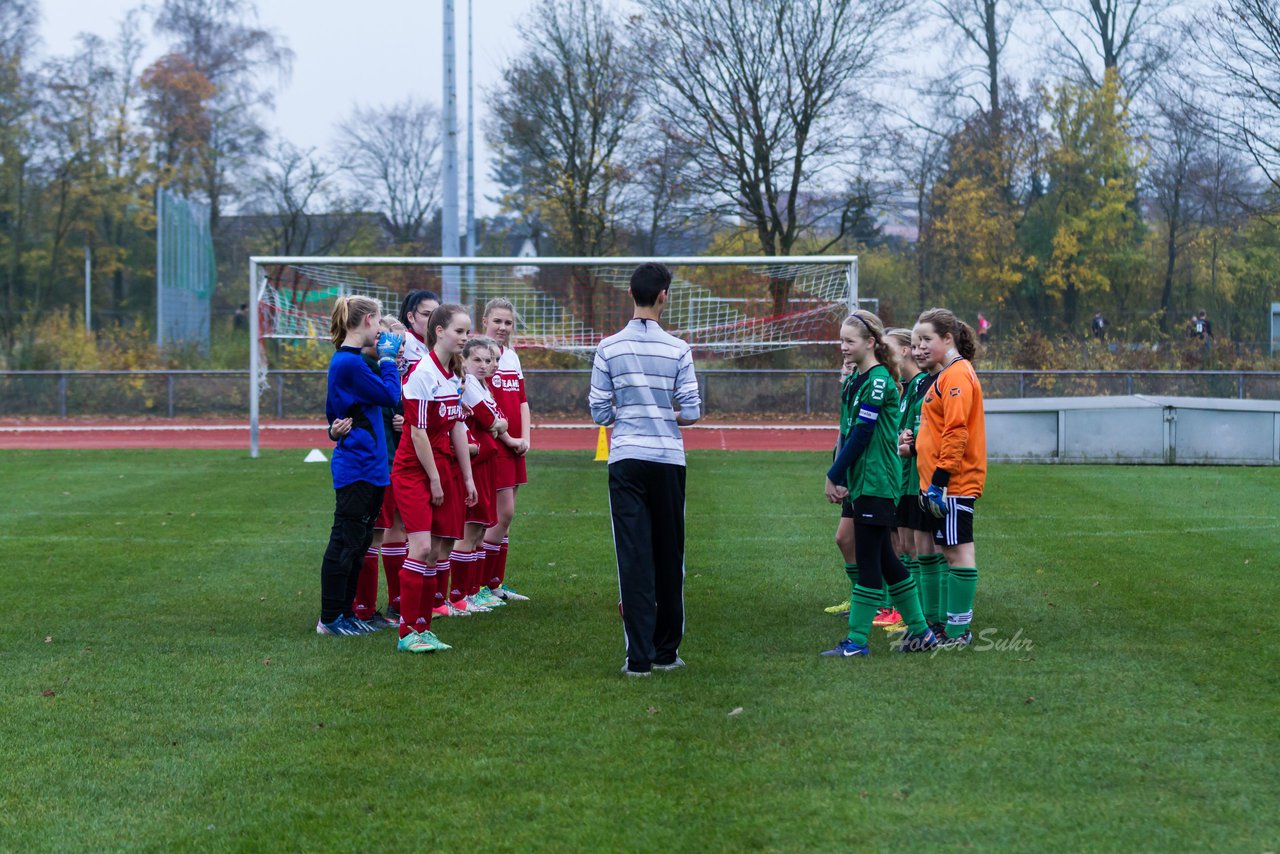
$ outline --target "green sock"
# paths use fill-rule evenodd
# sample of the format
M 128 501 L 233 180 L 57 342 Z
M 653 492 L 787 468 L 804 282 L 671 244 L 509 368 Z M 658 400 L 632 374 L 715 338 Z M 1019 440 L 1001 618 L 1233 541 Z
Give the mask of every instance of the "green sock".
M 927 621 L 932 624 L 942 623 L 945 619 L 942 591 L 942 585 L 946 570 L 944 559 L 941 555 L 930 554 L 919 557 L 920 574 L 918 580 L 921 596 L 923 610 Z
M 912 634 L 919 634 L 924 632 L 927 626 L 920 604 L 915 580 L 909 577 L 904 580 L 888 587 L 892 601 Z
M 974 568 L 951 567 L 948 574 L 947 587 L 947 637 L 958 637 L 968 630 L 972 620 L 974 602 L 978 576 L 978 569 Z
M 858 565 L 855 563 L 845 563 L 844 568 L 850 584 L 851 595 L 857 584 L 858 572 Z
M 902 555 L 900 558 L 909 575 L 916 583 L 917 592 L 922 610 L 924 609 L 923 596 L 923 586 L 921 582 L 921 564 L 916 558 L 910 555 Z
M 883 590 L 864 587 L 855 583 L 851 597 L 851 605 L 848 623 L 849 627 L 848 638 L 861 645 L 866 645 L 872 622 L 883 600 Z

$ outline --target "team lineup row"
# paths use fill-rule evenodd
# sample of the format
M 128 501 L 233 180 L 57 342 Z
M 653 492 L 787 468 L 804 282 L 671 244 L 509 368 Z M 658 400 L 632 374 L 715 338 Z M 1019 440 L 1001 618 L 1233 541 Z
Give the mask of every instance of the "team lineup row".
M 523 598 L 505 583 L 505 565 L 517 489 L 524 482 L 530 415 L 519 358 L 509 344 L 516 316 L 509 301 L 492 300 L 481 317 L 483 335 L 472 336 L 470 313 L 461 305 L 441 305 L 434 293 L 418 290 L 405 299 L 399 322 L 382 316 L 378 301 L 362 297 L 340 298 L 330 324 L 335 353 L 330 365 L 326 412 L 334 448 L 335 518 L 322 567 L 322 612 L 316 630 L 322 634 L 358 635 L 395 625 L 400 651 L 431 652 L 450 648 L 432 632 L 431 618 L 483 612 Z M 849 616 L 849 634 L 824 655 L 849 657 L 869 654 L 869 630 L 877 625 L 898 633 L 898 648 L 913 651 L 968 645 L 977 573 L 973 534 L 974 512 L 985 483 L 986 461 L 981 387 L 972 366 L 977 336 L 948 309 L 924 311 L 913 329 L 886 329 L 873 313 L 855 310 L 843 322 L 840 438 L 825 483 L 826 498 L 842 507 L 836 538 L 851 587 L 849 599 L 826 610 Z M 653 410 L 642 421 L 670 420 L 677 448 L 679 418 L 669 411 L 687 384 L 685 407 L 697 402 L 691 362 L 642 394 Z M 658 275 L 656 309 L 637 303 L 638 332 L 607 338 L 623 341 L 632 359 L 650 321 L 660 319 L 666 294 Z M 597 420 L 618 403 L 616 389 L 599 395 L 595 387 L 612 385 L 598 355 L 592 416 Z M 688 345 L 663 333 L 655 321 L 655 346 L 674 347 L 675 363 L 688 362 Z M 387 574 L 387 613 L 376 608 L 379 557 Z M 668 461 L 666 451 L 653 461 L 679 468 L 678 501 L 683 504 L 683 453 Z M 615 435 L 610 457 L 611 482 L 624 457 Z M 642 443 L 661 438 L 639 433 Z
M 491 300 L 482 317 L 484 335 L 472 336 L 470 315 L 462 305 L 441 304 L 434 292 L 418 290 L 406 296 L 398 320 L 382 316 L 379 301 L 364 297 L 341 297 L 335 305 L 330 326 L 335 353 L 329 365 L 326 416 L 335 446 L 331 463 L 336 502 L 333 526 L 321 569 L 321 610 L 317 633 L 350 637 L 396 626 L 399 651 L 423 653 L 450 649 L 432 630 L 432 616 L 466 616 L 527 599 L 504 582 L 509 536 L 519 486 L 527 481 L 524 457 L 528 451 L 530 414 L 519 357 L 509 345 L 515 321 L 514 307 L 504 299 Z M 387 611 L 376 608 L 380 558 L 386 575 Z
M 930 309 L 921 314 L 913 329 L 885 329 L 879 318 L 863 309 L 852 312 L 842 324 L 840 343 L 845 372 L 841 387 L 840 439 L 825 481 L 825 497 L 843 508 L 835 537 L 851 587 L 849 599 L 826 610 L 848 616 L 848 635 L 823 655 L 847 657 L 869 655 L 868 635 L 874 625 L 896 633 L 899 650 L 910 652 L 969 645 L 978 571 L 973 536 L 976 503 L 984 491 L 986 471 L 985 430 L 981 387 L 971 362 L 976 350 L 975 332 L 947 309 Z

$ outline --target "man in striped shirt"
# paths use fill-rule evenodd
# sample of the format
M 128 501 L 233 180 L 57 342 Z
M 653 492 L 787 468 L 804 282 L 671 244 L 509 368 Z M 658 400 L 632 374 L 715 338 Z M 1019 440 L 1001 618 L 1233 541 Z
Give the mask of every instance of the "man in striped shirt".
M 593 421 L 602 426 L 614 425 L 609 454 L 609 493 L 627 656 L 621 672 L 630 676 L 648 676 L 653 669 L 670 670 L 685 665 L 677 654 L 683 631 L 685 456 L 680 429 L 699 419 L 701 402 L 689 344 L 663 331 L 659 322 L 668 300 L 672 273 L 660 264 L 648 263 L 636 268 L 629 283 L 635 315 L 623 330 L 599 343 L 594 359 L 589 400 Z

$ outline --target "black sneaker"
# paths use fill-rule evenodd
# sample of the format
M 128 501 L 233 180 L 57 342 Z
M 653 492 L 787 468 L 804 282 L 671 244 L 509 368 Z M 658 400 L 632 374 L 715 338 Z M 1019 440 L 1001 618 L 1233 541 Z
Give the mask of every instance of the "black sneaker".
M 972 632 L 967 628 L 962 634 L 956 637 L 951 637 L 944 634 L 938 644 L 943 648 L 957 648 L 969 646 L 972 642 Z

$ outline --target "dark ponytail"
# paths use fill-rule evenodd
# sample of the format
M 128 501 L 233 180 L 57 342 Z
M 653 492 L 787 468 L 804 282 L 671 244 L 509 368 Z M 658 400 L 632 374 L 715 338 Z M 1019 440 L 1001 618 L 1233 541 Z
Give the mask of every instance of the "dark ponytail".
M 977 336 L 973 328 L 966 323 L 958 319 L 951 310 L 940 308 L 931 308 L 921 313 L 917 322 L 930 324 L 938 336 L 952 335 L 957 351 L 964 359 L 972 361 L 977 353 Z

